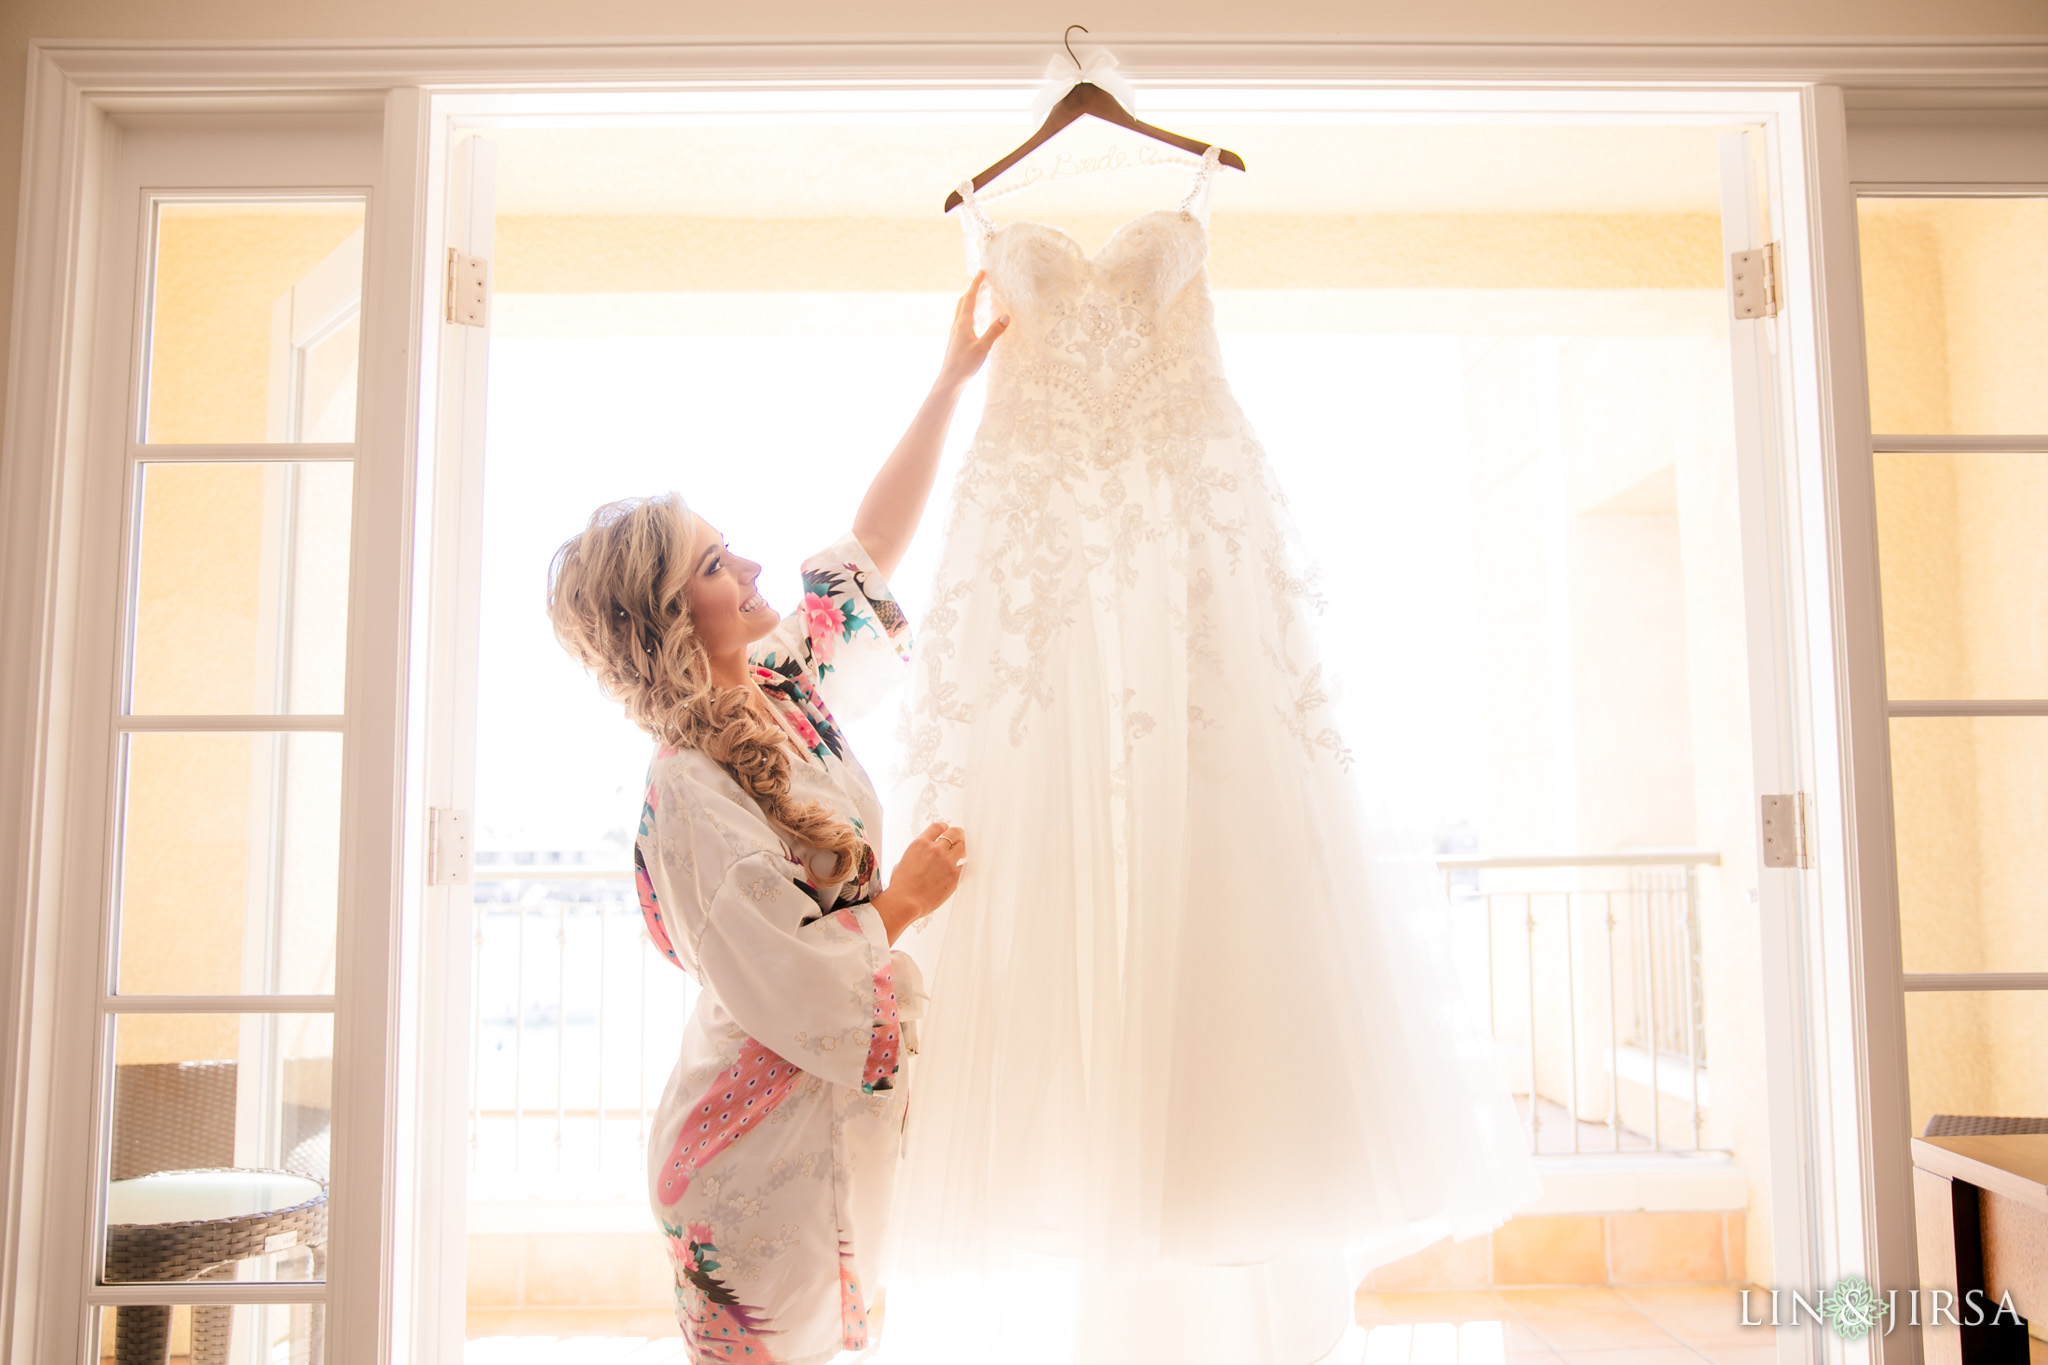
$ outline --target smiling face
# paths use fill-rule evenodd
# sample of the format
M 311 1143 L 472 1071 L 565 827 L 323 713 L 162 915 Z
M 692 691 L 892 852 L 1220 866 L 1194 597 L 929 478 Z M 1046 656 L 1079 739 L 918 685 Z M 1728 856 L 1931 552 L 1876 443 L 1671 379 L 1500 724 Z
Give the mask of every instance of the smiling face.
M 756 585 L 761 566 L 731 553 L 717 530 L 700 517 L 695 519 L 696 534 L 692 550 L 693 562 L 685 592 L 692 628 L 712 659 L 744 653 L 746 646 L 772 632 L 780 617 L 758 593 Z

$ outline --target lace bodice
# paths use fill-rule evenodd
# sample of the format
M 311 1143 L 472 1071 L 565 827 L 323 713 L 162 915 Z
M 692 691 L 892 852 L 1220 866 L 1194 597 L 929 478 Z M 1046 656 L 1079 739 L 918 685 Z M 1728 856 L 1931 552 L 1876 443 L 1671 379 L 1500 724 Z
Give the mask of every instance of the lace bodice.
M 1208 252 L 1207 192 L 1219 152 L 1213 146 L 1204 154 L 1190 192 L 1177 208 L 1149 211 L 1125 223 L 1091 256 L 1066 232 L 1044 223 L 1020 219 L 997 227 L 984 213 L 970 182 L 961 186 L 970 268 L 986 269 L 993 293 L 1011 313 L 1011 327 L 992 359 L 991 385 L 999 385 L 1036 365 L 1079 368 L 1104 383 L 1145 356 L 1156 356 L 1171 342 L 1179 350 L 1192 330 L 1204 330 L 1212 318 L 1203 271 Z

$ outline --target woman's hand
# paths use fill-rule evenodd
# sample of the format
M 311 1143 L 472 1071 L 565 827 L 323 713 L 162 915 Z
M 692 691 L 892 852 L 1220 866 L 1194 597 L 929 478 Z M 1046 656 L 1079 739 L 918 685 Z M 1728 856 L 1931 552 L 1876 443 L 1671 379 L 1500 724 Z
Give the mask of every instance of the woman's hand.
M 934 911 L 952 895 L 957 885 L 966 850 L 964 830 L 941 821 L 933 823 L 907 847 L 885 889 L 871 900 L 883 921 L 889 942 L 893 944 L 905 928 Z
M 987 332 L 977 337 L 974 331 L 974 306 L 985 275 L 978 273 L 956 308 L 939 377 L 899 443 L 873 481 L 854 515 L 853 532 L 886 578 L 892 574 L 909 546 L 931 491 L 945 435 L 965 384 L 981 367 L 993 345 L 1009 324 L 1007 315 L 997 319 Z
M 986 332 L 977 337 L 974 330 L 975 304 L 987 276 L 984 270 L 976 274 L 957 306 L 935 390 L 956 393 L 978 372 L 995 342 L 1007 328 L 1010 320 L 1007 314 L 998 317 Z

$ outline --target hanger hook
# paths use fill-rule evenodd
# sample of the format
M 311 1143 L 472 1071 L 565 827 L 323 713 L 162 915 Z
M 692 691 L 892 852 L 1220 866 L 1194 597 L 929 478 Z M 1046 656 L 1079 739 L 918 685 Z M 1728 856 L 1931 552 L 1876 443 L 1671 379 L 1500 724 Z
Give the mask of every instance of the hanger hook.
M 1075 63 L 1077 71 L 1084 69 L 1082 64 L 1072 49 L 1070 39 L 1073 31 L 1078 30 L 1084 33 L 1090 32 L 1082 24 L 1070 24 L 1063 36 L 1063 43 L 1069 56 Z

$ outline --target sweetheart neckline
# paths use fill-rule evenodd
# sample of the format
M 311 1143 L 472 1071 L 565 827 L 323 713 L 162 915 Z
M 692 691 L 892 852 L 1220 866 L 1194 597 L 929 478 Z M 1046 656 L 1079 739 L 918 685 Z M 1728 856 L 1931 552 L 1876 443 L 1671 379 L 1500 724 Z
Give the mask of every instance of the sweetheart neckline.
M 1160 208 L 1143 212 L 1119 225 L 1093 254 L 1085 252 L 1078 240 L 1069 233 L 1055 225 L 1032 219 L 1016 219 L 994 227 L 988 235 L 992 238 L 1014 227 L 1029 226 L 1041 228 L 1059 238 L 1086 265 L 1092 265 L 1131 228 L 1146 219 L 1162 215 L 1185 219 L 1200 228 L 1206 240 L 1206 223 L 1185 210 Z

